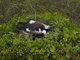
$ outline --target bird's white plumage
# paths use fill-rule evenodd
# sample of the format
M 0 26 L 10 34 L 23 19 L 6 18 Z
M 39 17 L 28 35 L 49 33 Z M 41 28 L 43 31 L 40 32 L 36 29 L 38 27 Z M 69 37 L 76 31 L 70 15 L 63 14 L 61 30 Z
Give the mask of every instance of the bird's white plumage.
M 39 29 L 39 33 L 41 33 L 42 32 L 40 28 Z
M 36 33 L 40 33 L 40 32 L 35 30 L 34 32 Z
M 29 28 L 26 28 L 26 31 L 29 32 L 30 32 Z
M 46 34 L 46 30 L 43 30 L 42 33 L 45 34 Z
M 29 23 L 32 24 L 36 22 L 37 21 L 31 20 L 30 19 Z
M 36 30 L 33 32 L 40 33 L 46 34 L 46 30 L 41 30 L 40 27 L 38 31 Z
M 48 25 L 44 24 L 42 25 L 46 28 L 44 29 L 49 29 L 51 27 Z
M 34 31 L 34 32 L 38 33 L 42 33 L 42 32 L 40 28 L 39 29 Z

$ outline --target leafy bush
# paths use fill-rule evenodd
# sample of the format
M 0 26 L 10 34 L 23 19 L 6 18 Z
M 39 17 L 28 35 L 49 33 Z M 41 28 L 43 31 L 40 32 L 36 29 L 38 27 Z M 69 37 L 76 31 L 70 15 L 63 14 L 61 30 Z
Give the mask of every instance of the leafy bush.
M 23 60 L 44 60 L 42 59 L 46 60 L 50 60 L 48 59 L 53 60 L 74 60 L 78 59 L 79 60 L 80 58 L 80 34 L 75 33 L 80 31 L 80 27 L 79 27 L 75 24 L 73 23 L 67 18 L 61 14 L 56 12 L 54 13 L 47 13 L 36 15 L 36 19 L 40 19 L 40 21 L 41 21 L 52 26 L 53 26 L 53 31 L 46 34 L 46 38 L 39 38 L 39 39 L 37 38 L 36 40 L 32 40 L 26 36 L 24 36 L 24 37 L 15 33 L 14 31 L 18 31 L 20 27 L 17 22 L 22 21 L 28 21 L 29 18 L 33 18 L 34 20 L 35 16 L 34 15 L 30 15 L 23 17 L 25 16 L 20 17 L 22 16 L 18 17 L 14 16 L 10 21 L 4 24 L 1 24 L 0 27 L 0 60 L 16 60 L 14 59 Z

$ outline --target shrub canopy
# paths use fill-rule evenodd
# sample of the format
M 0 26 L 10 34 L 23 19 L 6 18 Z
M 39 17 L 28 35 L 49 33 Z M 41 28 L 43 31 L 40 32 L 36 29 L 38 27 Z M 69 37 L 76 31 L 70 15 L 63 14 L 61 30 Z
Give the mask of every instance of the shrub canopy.
M 80 59 L 80 34 L 77 34 L 77 32 L 80 32 L 80 27 L 79 27 L 75 24 L 68 19 L 70 18 L 67 18 L 61 14 L 56 12 L 52 13 L 47 13 L 36 15 L 36 19 L 41 21 L 52 26 L 53 26 L 53 30 L 52 31 L 54 32 L 50 32 L 46 34 L 46 38 L 41 38 L 34 40 L 32 40 L 26 36 L 22 36 L 15 33 L 14 31 L 18 31 L 20 28 L 20 27 L 17 22 L 24 21 L 28 21 L 28 19 L 33 18 L 31 19 L 35 19 L 35 15 L 30 15 L 23 17 L 25 16 L 20 16 L 18 17 L 14 16 L 8 23 L 2 24 L 0 26 L 0 60 L 11 60 L 9 59 L 13 60 L 18 59 L 23 60 L 27 59 L 28 60 L 43 60 L 41 59 L 47 60 L 51 59 L 51 60 L 55 59 L 53 60 L 67 60 Z

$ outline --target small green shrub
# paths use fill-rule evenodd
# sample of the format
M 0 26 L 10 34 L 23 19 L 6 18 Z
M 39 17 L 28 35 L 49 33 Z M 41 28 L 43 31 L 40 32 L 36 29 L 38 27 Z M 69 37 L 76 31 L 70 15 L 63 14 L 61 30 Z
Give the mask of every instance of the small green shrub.
M 52 26 L 56 26 L 53 28 L 53 32 L 50 32 L 46 34 L 46 38 L 40 38 L 35 40 L 31 40 L 31 39 L 25 36 L 24 37 L 19 35 L 14 32 L 14 31 L 18 31 L 20 27 L 17 22 L 22 21 L 28 21 L 29 18 L 33 18 L 34 20 L 35 16 L 33 15 L 29 15 L 25 17 L 22 16 L 21 18 L 21 16 L 19 17 L 14 16 L 10 21 L 4 24 L 1 24 L 0 27 L 0 60 L 17 60 L 15 59 L 20 60 L 50 60 L 48 59 L 53 60 L 74 60 L 78 59 L 79 60 L 80 58 L 80 34 L 76 34 L 76 32 L 80 32 L 80 27 L 79 27 L 75 24 L 73 23 L 67 18 L 61 14 L 56 12 L 52 13 L 47 13 L 36 15 L 36 19 L 40 19 L 40 21 L 44 21 L 43 22 Z

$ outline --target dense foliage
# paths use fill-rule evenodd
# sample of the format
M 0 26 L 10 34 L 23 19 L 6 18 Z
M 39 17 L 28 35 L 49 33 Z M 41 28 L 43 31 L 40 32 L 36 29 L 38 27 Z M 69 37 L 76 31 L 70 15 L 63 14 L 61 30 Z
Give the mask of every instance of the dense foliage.
M 75 24 L 72 22 L 67 18 L 61 14 L 56 12 L 54 13 L 47 13 L 36 15 L 36 19 L 38 19 L 43 22 L 52 26 L 53 26 L 53 31 L 46 34 L 46 38 L 41 38 L 34 40 L 32 40 L 26 36 L 22 36 L 18 34 L 15 33 L 15 31 L 18 31 L 20 27 L 17 22 L 22 21 L 29 21 L 27 20 L 31 18 L 35 19 L 35 15 L 29 15 L 24 17 L 24 16 L 17 17 L 15 16 L 9 21 L 7 23 L 3 24 L 0 25 L 0 60 L 17 60 L 15 59 L 20 60 L 74 60 L 78 59 L 79 60 L 80 58 L 80 34 L 77 34 L 77 32 L 80 32 L 80 27 L 79 27 Z

